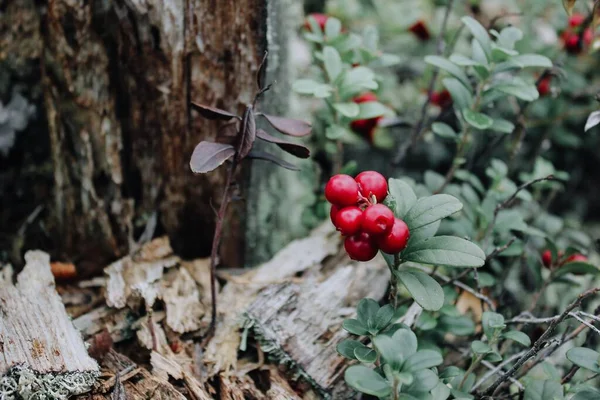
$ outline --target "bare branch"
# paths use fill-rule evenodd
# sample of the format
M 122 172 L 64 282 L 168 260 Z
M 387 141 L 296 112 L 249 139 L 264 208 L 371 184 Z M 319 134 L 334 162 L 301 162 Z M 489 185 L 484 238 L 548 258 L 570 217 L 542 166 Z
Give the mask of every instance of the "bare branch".
M 481 394 L 477 397 L 482 397 L 489 396 L 494 393 L 497 388 L 505 381 L 516 373 L 523 365 L 527 361 L 538 354 L 542 349 L 548 338 L 562 321 L 568 317 L 572 310 L 580 306 L 581 302 L 588 297 L 600 292 L 600 287 L 597 287 L 580 294 L 576 300 L 570 304 L 560 316 L 552 321 L 547 329 L 535 343 L 529 351 L 519 359 L 511 369 L 506 372 Z

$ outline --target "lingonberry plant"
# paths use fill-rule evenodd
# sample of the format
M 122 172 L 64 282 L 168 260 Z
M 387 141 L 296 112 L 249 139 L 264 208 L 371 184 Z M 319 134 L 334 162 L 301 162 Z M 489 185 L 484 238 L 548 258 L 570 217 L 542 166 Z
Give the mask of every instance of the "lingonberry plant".
M 580 400 L 600 398 L 597 379 L 600 375 L 598 281 L 600 275 L 593 241 L 576 218 L 558 215 L 553 201 L 572 188 L 573 177 L 570 161 L 547 150 L 557 144 L 572 149 L 596 141 L 573 134 L 573 116 L 565 123 L 563 115 L 577 115 L 577 129 L 582 130 L 581 118 L 589 114 L 586 131 L 600 123 L 600 111 L 590 112 L 593 95 L 586 88 L 584 59 L 599 46 L 595 28 L 600 20 L 600 2 L 595 0 L 593 10 L 572 13 L 575 0 L 563 1 L 570 16 L 562 15 L 555 31 L 557 41 L 544 47 L 530 38 L 547 6 L 485 17 L 478 1 L 469 2 L 472 16 L 454 15 L 465 10 L 452 0 L 430 2 L 441 17 L 436 21 L 410 15 L 399 29 L 382 23 L 379 45 L 389 52 L 401 30 L 421 53 L 409 60 L 403 49 L 394 48 L 402 57 L 396 71 L 400 81 L 390 85 L 384 70 L 371 70 L 369 84 L 351 94 L 343 92 L 343 77 L 364 66 L 355 57 L 364 43 L 357 41 L 340 50 L 327 34 L 329 21 L 338 21 L 327 15 L 322 26 L 312 23 L 308 36 L 317 66 L 309 79 L 296 82 L 297 92 L 324 100 L 330 106 L 316 115 L 317 131 L 326 132 L 331 125 L 375 143 L 389 115 L 406 122 L 396 132 L 394 165 L 387 180 L 376 171 L 365 171 L 353 178 L 334 169 L 324 187 L 324 198 L 331 204 L 330 219 L 344 238 L 344 250 L 353 260 L 368 261 L 381 256 L 390 268 L 389 300 L 362 299 L 355 316 L 344 321 L 343 328 L 351 335 L 336 347 L 340 354 L 354 363 L 345 370 L 346 383 L 357 391 L 383 399 L 559 399 Z M 389 21 L 411 5 L 381 0 L 359 9 L 369 17 Z M 394 112 L 362 115 L 344 115 L 345 106 L 354 103 L 361 109 L 384 98 Z M 334 47 L 343 61 L 339 80 L 328 78 L 326 47 Z M 427 151 L 419 153 L 426 159 L 442 149 L 448 163 L 421 160 L 418 170 L 406 156 L 425 142 Z M 423 57 L 423 86 L 414 87 L 414 78 L 402 75 L 424 52 L 435 53 Z M 339 0 L 329 0 L 343 21 L 352 20 L 351 7 Z M 341 146 L 326 142 L 316 145 L 343 161 Z M 396 99 L 412 88 L 418 107 Z M 520 26 L 504 21 L 522 18 Z M 574 196 L 561 196 L 575 202 Z M 344 140 L 346 146 L 357 142 Z

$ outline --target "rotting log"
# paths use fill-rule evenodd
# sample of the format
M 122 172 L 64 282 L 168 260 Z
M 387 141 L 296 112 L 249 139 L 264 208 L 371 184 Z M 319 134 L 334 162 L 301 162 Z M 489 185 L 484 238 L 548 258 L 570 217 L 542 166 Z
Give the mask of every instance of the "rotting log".
M 91 389 L 99 374 L 99 368 L 96 362 L 89 356 L 80 334 L 74 327 L 59 296 L 56 292 L 48 254 L 40 251 L 28 251 L 25 256 L 26 265 L 23 270 L 17 277 L 17 282 L 13 286 L 11 274 L 6 266 L 3 270 L 3 276 L 0 280 L 0 398 L 12 399 L 17 398 L 50 398 L 65 399 L 71 395 L 85 393 Z
M 345 317 L 342 311 L 355 304 L 364 296 L 379 300 L 384 296 L 389 278 L 386 267 L 379 261 L 365 264 L 352 263 L 337 269 L 323 281 L 320 276 L 311 277 L 300 284 L 290 283 L 271 286 L 262 291 L 246 312 L 246 324 L 251 330 L 265 352 L 269 353 L 277 362 L 288 365 L 306 379 L 325 397 L 334 398 L 348 398 L 348 390 L 341 380 L 347 361 L 337 353 L 336 346 L 349 335 L 340 327 Z

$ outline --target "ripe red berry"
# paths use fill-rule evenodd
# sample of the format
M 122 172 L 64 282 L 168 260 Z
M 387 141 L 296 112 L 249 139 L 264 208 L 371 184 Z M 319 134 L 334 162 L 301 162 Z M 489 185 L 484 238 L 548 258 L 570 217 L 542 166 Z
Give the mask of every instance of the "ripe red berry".
M 347 236 L 353 235 L 359 232 L 361 228 L 363 220 L 363 211 L 359 208 L 355 206 L 351 206 L 340 209 L 337 213 L 334 224 L 338 230 L 342 235 Z
M 540 97 L 545 96 L 549 94 L 551 90 L 551 76 L 547 75 L 540 80 L 537 86 L 537 87 Z
M 564 264 L 566 264 L 572 262 L 587 262 L 588 260 L 589 259 L 585 256 L 581 254 L 575 254 L 570 256 L 565 260 Z
M 410 235 L 409 229 L 405 222 L 401 219 L 395 218 L 393 227 L 390 232 L 386 235 L 382 236 L 378 238 L 377 243 L 381 251 L 390 254 L 394 254 L 398 253 L 406 248 Z
M 392 211 L 386 206 L 382 204 L 375 204 L 366 208 L 364 212 L 364 218 L 362 226 L 363 231 L 372 235 L 381 235 L 389 232 L 394 224 L 394 216 Z
M 571 33 L 564 36 L 566 37 L 565 44 L 566 51 L 573 54 L 577 54 L 581 52 L 581 47 L 579 41 L 579 36 L 575 33 Z
M 428 29 L 426 25 L 423 20 L 418 20 L 418 21 L 413 24 L 413 25 L 409 27 L 409 31 L 413 33 L 417 38 L 423 41 L 429 40 L 430 38 L 430 34 Z
M 358 200 L 358 185 L 354 179 L 351 176 L 342 174 L 338 174 L 330 178 L 325 188 L 325 196 L 328 201 L 333 204 L 342 207 L 347 206 L 356 205 Z
M 380 116 L 372 118 L 356 120 L 351 122 L 350 126 L 352 130 L 369 140 L 372 144 L 374 137 L 375 132 L 378 122 L 383 118 Z M 368 92 L 354 98 L 353 101 L 358 104 L 379 101 L 376 95 L 372 93 Z
M 320 13 L 312 13 L 306 18 L 304 26 L 306 30 L 312 31 L 309 21 L 308 17 L 312 17 L 317 23 L 321 29 L 322 32 L 325 28 L 326 23 L 329 17 L 327 15 Z
M 378 203 L 382 202 L 386 198 L 388 189 L 387 181 L 383 175 L 375 171 L 364 171 L 357 175 L 355 179 L 359 186 L 359 190 L 364 197 L 370 198 L 371 194 L 375 196 Z
M 338 213 L 340 209 L 339 207 L 335 205 L 331 205 L 330 214 L 330 218 L 332 223 L 337 227 L 336 225 L 336 221 L 335 221 L 337 214 Z
M 366 233 L 362 232 L 355 235 L 350 236 L 346 237 L 344 243 L 344 247 L 351 259 L 358 261 L 368 261 L 374 258 L 378 251 L 378 249 L 371 237 Z
M 552 254 L 550 250 L 545 250 L 542 254 L 542 261 L 544 266 L 548 268 L 550 268 L 552 264 Z
M 569 26 L 573 28 L 577 27 L 583 23 L 585 19 L 585 16 L 582 14 L 573 14 L 569 19 Z
M 452 99 L 450 94 L 448 90 L 443 90 L 439 92 L 433 92 L 431 95 L 430 100 L 431 98 L 431 103 L 441 108 L 445 108 L 450 106 L 452 103 Z

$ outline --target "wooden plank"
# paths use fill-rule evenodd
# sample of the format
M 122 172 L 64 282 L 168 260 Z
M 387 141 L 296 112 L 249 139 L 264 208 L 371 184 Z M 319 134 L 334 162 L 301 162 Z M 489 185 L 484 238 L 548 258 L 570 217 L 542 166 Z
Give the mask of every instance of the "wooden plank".
M 62 399 L 72 395 L 89 391 L 99 374 L 99 366 L 88 354 L 80 333 L 75 329 L 55 288 L 54 278 L 51 272 L 49 255 L 41 251 L 30 251 L 25 254 L 26 265 L 14 285 L 9 273 L 5 275 L 5 279 L 0 280 L 0 377 L 0 397 L 11 398 L 20 396 L 26 399 L 42 394 Z

